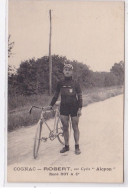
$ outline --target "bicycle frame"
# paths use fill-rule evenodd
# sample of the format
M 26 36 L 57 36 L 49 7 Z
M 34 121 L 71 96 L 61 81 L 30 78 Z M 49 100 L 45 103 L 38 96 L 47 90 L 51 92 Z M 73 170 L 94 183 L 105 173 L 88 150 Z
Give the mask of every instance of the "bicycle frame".
M 57 136 L 59 133 L 55 133 L 56 131 L 56 127 L 58 119 L 60 119 L 60 116 L 58 108 L 55 110 L 55 114 L 54 127 L 52 131 L 51 129 L 47 123 L 46 119 L 44 118 L 44 114 L 47 112 L 51 112 L 51 110 L 47 110 L 47 107 L 45 107 L 41 108 L 36 106 L 32 106 L 29 112 L 30 112 L 30 115 L 33 108 L 43 109 L 42 110 L 40 118 L 39 123 L 39 124 L 43 125 L 44 123 L 46 125 L 50 133 L 49 132 L 49 137 L 40 137 L 42 138 L 40 139 L 45 141 L 49 138 L 50 140 L 54 140 Z
M 51 112 L 51 107 L 49 110 L 48 108 L 50 107 L 46 107 L 40 108 L 41 107 L 32 106 L 29 112 L 31 115 L 31 112 L 33 108 L 37 108 L 42 110 L 41 113 L 40 119 L 39 119 L 36 132 L 34 142 L 33 155 L 35 160 L 37 158 L 40 145 L 40 143 L 43 139 L 44 142 L 46 142 L 48 138 L 52 141 L 56 138 L 58 138 L 58 141 L 62 144 L 64 145 L 64 139 L 63 130 L 62 132 L 63 128 L 61 122 L 59 124 L 60 119 L 58 107 L 55 111 L 55 114 L 53 130 L 51 130 L 51 129 L 47 123 L 46 118 L 45 120 L 44 114 L 47 112 Z M 45 124 L 49 131 L 49 135 L 48 137 L 44 137 L 41 135 L 43 131 L 42 128 L 43 126 L 41 125 Z
M 47 112 L 52 112 L 50 111 L 54 109 L 46 109 L 49 107 L 42 107 L 32 106 L 29 112 L 31 114 L 33 108 L 41 109 L 42 110 L 39 122 L 39 124 L 43 125 L 44 124 L 46 125 L 50 133 L 49 132 L 49 137 L 43 137 L 40 139 L 46 141 L 48 138 L 53 141 L 58 135 L 59 133 L 56 132 L 57 123 L 60 118 L 61 121 L 60 117 L 60 113 L 58 107 L 55 109 L 55 117 L 53 130 L 51 130 L 51 129 L 47 123 L 46 119 L 44 118 L 44 114 Z M 70 134 L 71 134 L 72 123 L 71 122 L 71 118 L 69 118 L 69 122 Z

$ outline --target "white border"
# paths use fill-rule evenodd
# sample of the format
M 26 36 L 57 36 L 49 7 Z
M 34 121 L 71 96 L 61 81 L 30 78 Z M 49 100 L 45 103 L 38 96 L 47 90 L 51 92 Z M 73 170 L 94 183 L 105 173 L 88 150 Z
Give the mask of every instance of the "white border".
M 125 180 L 124 185 L 126 185 L 128 188 L 128 117 L 127 119 L 128 111 L 128 1 L 125 1 L 125 109 L 124 114 L 125 112 L 124 117 L 124 175 L 125 179 L 123 180 Z
M 5 123 L 4 121 L 5 117 L 5 12 L 5 0 L 0 0 L 0 103 L 1 101 L 0 108 L 0 186 L 3 186 L 4 182 L 4 153 L 5 143 L 4 139 Z
M 8 26 L 5 26 L 5 20 L 7 8 L 5 9 L 6 4 L 8 0 L 0 0 L 0 103 L 1 101 L 0 110 L 0 161 L 0 186 L 13 187 L 42 187 L 51 189 L 56 192 L 55 190 L 57 187 L 60 188 L 62 194 L 62 188 L 68 187 L 69 190 L 74 187 L 74 191 L 75 189 L 77 193 L 78 191 L 76 187 L 80 187 L 78 189 L 88 187 L 128 187 L 128 129 L 127 131 L 128 125 L 128 121 L 127 117 L 128 113 L 128 1 L 126 0 L 125 1 L 125 82 L 125 109 L 124 136 L 124 183 L 122 184 L 107 184 L 79 183 L 68 183 L 70 184 L 64 183 L 6 183 L 6 181 L 4 181 L 5 177 L 5 170 L 7 170 L 3 167 L 6 166 L 6 162 L 4 153 L 6 149 L 5 144 L 5 128 L 6 130 L 5 121 L 6 104 L 6 100 L 5 96 L 7 95 L 5 91 L 6 91 L 6 73 L 7 75 L 6 68 L 6 58 L 5 47 L 6 49 L 5 41 L 7 30 L 5 34 L 5 29 Z M 107 0 L 110 1 L 112 0 Z

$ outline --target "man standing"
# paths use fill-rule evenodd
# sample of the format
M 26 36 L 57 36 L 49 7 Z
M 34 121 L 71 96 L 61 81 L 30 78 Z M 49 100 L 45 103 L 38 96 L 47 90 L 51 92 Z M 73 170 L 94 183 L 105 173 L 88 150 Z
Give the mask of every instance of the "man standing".
M 79 136 L 80 134 L 78 126 L 79 118 L 80 114 L 81 116 L 82 102 L 82 94 L 80 86 L 78 82 L 72 79 L 73 71 L 73 66 L 70 64 L 65 64 L 63 69 L 64 77 L 65 77 L 63 81 L 58 82 L 56 90 L 52 100 L 50 106 L 53 106 L 56 102 L 60 92 L 61 94 L 60 113 L 62 125 L 63 125 L 63 130 L 65 143 L 65 147 L 61 150 L 60 149 L 60 153 L 63 153 L 69 151 L 69 116 L 71 117 L 72 125 L 74 133 L 75 147 L 75 154 L 80 154 L 81 152 L 79 146 Z

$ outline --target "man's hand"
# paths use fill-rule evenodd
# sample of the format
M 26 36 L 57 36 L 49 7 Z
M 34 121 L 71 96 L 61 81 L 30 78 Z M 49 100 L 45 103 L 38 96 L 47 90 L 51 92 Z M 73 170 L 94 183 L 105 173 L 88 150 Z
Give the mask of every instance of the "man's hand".
M 58 106 L 60 105 L 60 101 L 56 101 L 55 105 Z
M 79 117 L 83 114 L 81 112 L 81 108 L 79 108 L 77 114 L 78 118 Z

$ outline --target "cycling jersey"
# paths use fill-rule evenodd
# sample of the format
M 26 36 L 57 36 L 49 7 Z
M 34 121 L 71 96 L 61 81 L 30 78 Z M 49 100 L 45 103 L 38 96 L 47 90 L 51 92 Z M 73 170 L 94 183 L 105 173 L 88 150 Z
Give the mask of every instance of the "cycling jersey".
M 82 94 L 80 86 L 78 82 L 78 81 L 73 80 L 72 77 L 64 77 L 66 78 L 62 81 L 58 82 L 55 93 L 52 100 L 50 105 L 53 106 L 56 102 L 58 98 L 60 92 L 61 94 L 61 102 L 60 106 L 63 107 L 61 108 L 62 110 L 64 106 L 65 107 L 69 107 L 67 106 L 73 107 L 77 106 L 78 108 L 82 108 Z

